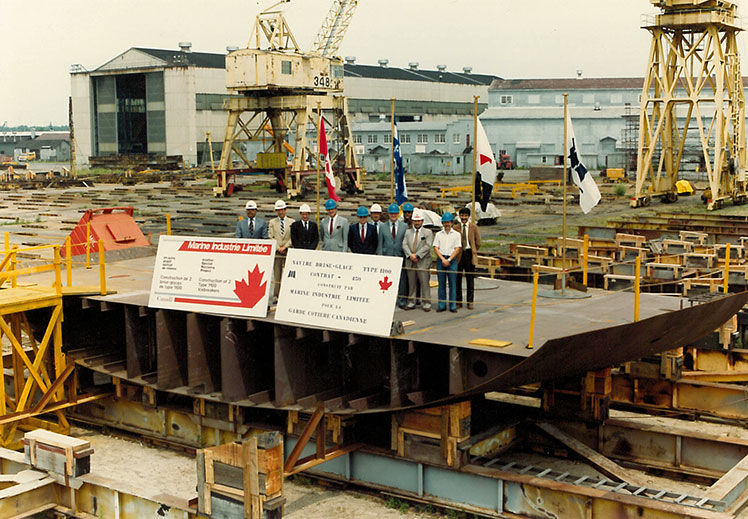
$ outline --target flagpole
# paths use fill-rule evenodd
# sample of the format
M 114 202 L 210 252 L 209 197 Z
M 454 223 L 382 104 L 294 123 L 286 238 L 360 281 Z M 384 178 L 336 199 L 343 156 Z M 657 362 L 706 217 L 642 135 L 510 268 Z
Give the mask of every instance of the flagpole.
M 562 285 L 561 287 L 562 293 L 565 292 L 566 284 L 566 228 L 567 206 L 567 152 L 568 154 L 567 143 L 568 138 L 567 134 L 568 104 L 568 93 L 563 93 L 564 105 L 564 141 L 562 146 L 563 154 L 563 205 L 562 228 Z
M 391 182 L 390 199 L 390 203 L 393 203 L 394 199 L 395 187 L 395 169 L 394 146 L 394 141 L 395 115 L 395 99 L 391 97 Z
M 477 222 L 477 218 L 475 214 L 476 207 L 475 206 L 476 190 L 475 186 L 476 182 L 477 148 L 478 115 L 478 102 L 479 96 L 474 96 L 474 121 L 473 154 L 472 181 L 472 190 L 471 217 L 473 222 Z
M 321 101 L 317 101 L 318 129 L 317 149 L 316 172 L 316 216 L 317 226 L 321 225 L 320 214 L 320 161 L 321 125 Z

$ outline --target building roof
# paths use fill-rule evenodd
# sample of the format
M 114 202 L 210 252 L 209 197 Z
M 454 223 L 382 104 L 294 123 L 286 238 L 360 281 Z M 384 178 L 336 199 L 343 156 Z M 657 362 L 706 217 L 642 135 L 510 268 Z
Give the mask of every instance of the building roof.
M 54 148 L 59 146 L 63 142 L 67 142 L 69 141 L 58 139 L 52 139 L 39 138 L 23 142 L 24 147 L 33 150 L 42 149 L 40 148 L 47 147 Z
M 409 68 L 387 67 L 368 65 L 344 64 L 345 76 L 378 79 L 386 79 L 437 82 L 445 83 L 488 86 L 494 82 L 502 79 L 497 76 L 469 73 L 432 70 L 414 70 Z M 225 54 L 198 52 L 185 52 L 178 50 L 134 47 L 132 48 L 149 55 L 170 65 L 192 65 L 203 68 L 210 68 L 225 69 Z
M 501 78 L 491 75 L 459 73 L 447 71 L 429 70 L 416 69 L 367 65 L 362 65 L 346 63 L 344 66 L 345 76 L 380 79 L 419 81 L 488 86 Z
M 50 140 L 59 140 L 70 141 L 70 135 L 69 131 L 53 131 L 51 132 L 41 132 L 37 137 L 37 139 Z
M 482 120 L 556 120 L 563 121 L 563 106 L 543 106 L 523 107 L 511 106 L 495 106 L 487 109 L 478 116 Z M 573 119 L 579 118 L 590 119 L 619 119 L 625 115 L 625 106 L 602 106 L 598 108 L 591 105 L 582 105 L 570 104 L 569 107 Z M 638 116 L 638 106 L 636 115 Z
M 644 78 L 638 77 L 632 78 L 558 78 L 536 79 L 496 79 L 490 84 L 490 89 L 495 90 L 560 90 L 565 89 L 569 90 L 590 89 L 635 89 L 639 90 L 643 88 Z
M 222 54 L 199 52 L 184 52 L 180 50 L 156 49 L 133 47 L 135 49 L 145 53 L 163 61 L 170 65 L 192 65 L 203 68 L 212 68 L 225 69 L 225 60 L 226 54 Z

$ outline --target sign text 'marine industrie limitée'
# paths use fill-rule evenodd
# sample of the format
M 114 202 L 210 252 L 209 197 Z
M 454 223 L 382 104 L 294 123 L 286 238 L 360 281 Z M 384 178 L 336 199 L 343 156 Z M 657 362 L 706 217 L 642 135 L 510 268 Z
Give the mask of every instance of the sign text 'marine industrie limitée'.
M 268 308 L 268 298 L 271 293 L 275 240 L 255 240 L 173 236 L 160 237 L 149 302 L 150 307 L 252 317 L 266 317 Z

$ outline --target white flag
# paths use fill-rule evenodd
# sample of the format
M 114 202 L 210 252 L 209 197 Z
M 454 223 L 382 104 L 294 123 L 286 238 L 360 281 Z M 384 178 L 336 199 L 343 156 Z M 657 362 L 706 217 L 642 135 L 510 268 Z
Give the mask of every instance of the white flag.
M 589 213 L 599 202 L 601 198 L 599 190 L 592 176 L 581 161 L 569 111 L 567 109 L 567 134 L 566 151 L 570 166 L 572 179 L 580 190 L 580 207 L 585 214 Z
M 475 189 L 477 202 L 479 202 L 483 211 L 485 211 L 490 199 L 491 194 L 496 178 L 496 165 L 494 156 L 488 138 L 479 119 L 477 122 L 477 134 L 475 139 L 477 156 Z

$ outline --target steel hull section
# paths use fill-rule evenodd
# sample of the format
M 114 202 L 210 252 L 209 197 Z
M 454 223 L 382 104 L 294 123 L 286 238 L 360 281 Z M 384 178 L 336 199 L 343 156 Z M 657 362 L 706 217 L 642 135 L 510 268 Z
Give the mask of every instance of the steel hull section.
M 312 408 L 321 400 L 329 411 L 346 414 L 367 413 L 446 403 L 490 391 L 584 374 L 686 345 L 715 330 L 748 301 L 748 291 L 677 311 L 667 311 L 643 320 L 548 340 L 539 349 L 526 351 L 524 356 L 498 349 L 494 351 L 414 341 L 415 336 L 389 339 L 291 326 L 267 321 L 249 320 L 182 312 L 156 310 L 134 304 L 102 302 L 90 299 L 67 300 L 63 334 L 66 350 L 81 366 L 158 391 L 247 407 L 300 410 Z

